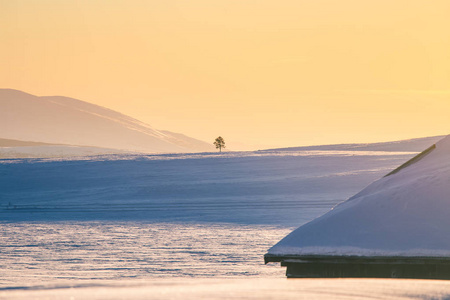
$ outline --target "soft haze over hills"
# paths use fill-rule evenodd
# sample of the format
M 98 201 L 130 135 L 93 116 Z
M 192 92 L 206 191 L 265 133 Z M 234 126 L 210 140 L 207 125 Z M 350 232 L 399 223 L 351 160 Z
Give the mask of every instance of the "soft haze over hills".
M 71 98 L 59 96 L 39 97 L 16 90 L 10 89 L 0 89 L 0 126 L 2 130 L 1 137 L 7 139 L 13 139 L 38 142 L 100 147 L 134 151 L 162 153 L 167 152 L 202 152 L 214 150 L 212 145 L 202 141 L 181 134 L 158 130 L 149 125 L 115 111 L 79 100 Z
M 162 129 L 184 132 L 208 142 L 221 134 L 231 148 L 252 150 L 283 147 L 361 142 L 376 142 L 446 134 L 450 124 L 450 59 L 449 24 L 450 0 L 380 0 L 376 1 L 336 0 L 305 1 L 291 0 L 208 1 L 204 0 L 180 1 L 150 1 L 134 0 L 102 1 L 69 1 L 42 0 L 38 1 L 0 1 L 0 23 L 2 43 L 5 47 L 0 47 L 0 80 L 2 86 L 30 92 L 37 95 L 67 95 L 116 110 Z

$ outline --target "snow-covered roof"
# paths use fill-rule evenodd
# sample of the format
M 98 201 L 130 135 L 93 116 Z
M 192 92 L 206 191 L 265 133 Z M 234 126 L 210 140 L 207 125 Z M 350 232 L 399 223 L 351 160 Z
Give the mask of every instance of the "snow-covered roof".
M 431 148 L 419 158 L 390 175 L 376 181 L 348 200 L 338 205 L 328 213 L 298 228 L 283 239 L 269 250 L 268 255 L 275 256 L 329 255 L 336 256 L 418 256 L 435 257 L 450 256 L 450 135 L 436 143 L 436 148 Z

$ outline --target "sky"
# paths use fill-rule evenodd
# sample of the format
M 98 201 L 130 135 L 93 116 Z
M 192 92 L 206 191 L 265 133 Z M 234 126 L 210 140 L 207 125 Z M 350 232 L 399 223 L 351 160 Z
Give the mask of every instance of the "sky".
M 186 134 L 212 143 L 217 136 L 223 136 L 229 148 L 236 150 L 353 142 L 375 142 L 447 134 L 450 123 L 450 0 L 232 0 L 78 0 L 0 0 L 0 87 L 17 89 L 36 95 L 60 95 L 72 97 L 120 111 L 158 128 Z

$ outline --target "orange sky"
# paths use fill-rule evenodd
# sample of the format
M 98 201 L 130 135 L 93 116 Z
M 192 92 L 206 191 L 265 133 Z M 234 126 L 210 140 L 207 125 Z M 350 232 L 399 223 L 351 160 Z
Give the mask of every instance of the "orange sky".
M 450 1 L 446 0 L 339 0 L 155 0 L 63 1 L 59 0 L 19 1 L 0 0 L 0 87 L 19 89 L 36 95 L 65 95 L 111 108 L 137 118 L 157 128 L 179 132 L 211 142 L 220 134 L 232 149 L 276 147 L 332 143 L 381 141 L 450 133 Z

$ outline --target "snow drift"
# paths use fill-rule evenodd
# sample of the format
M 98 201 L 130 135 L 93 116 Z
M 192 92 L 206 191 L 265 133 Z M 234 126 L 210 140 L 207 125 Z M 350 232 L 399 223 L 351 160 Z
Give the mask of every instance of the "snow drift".
M 427 152 L 397 171 L 376 181 L 348 200 L 338 205 L 328 213 L 300 227 L 287 236 L 269 250 L 268 255 L 275 256 L 299 256 L 316 255 L 349 256 L 353 255 L 364 256 L 422 256 L 430 257 L 450 255 L 450 135 L 436 143 L 436 148 L 430 148 Z
M 58 144 L 65 144 L 81 146 L 90 146 L 115 149 L 157 153 L 170 152 L 197 152 L 214 151 L 213 146 L 202 141 L 191 138 L 181 134 L 158 130 L 137 120 L 112 110 L 75 99 L 57 96 L 49 97 L 39 97 L 19 91 L 10 89 L 0 89 L 0 125 L 2 138 Z

